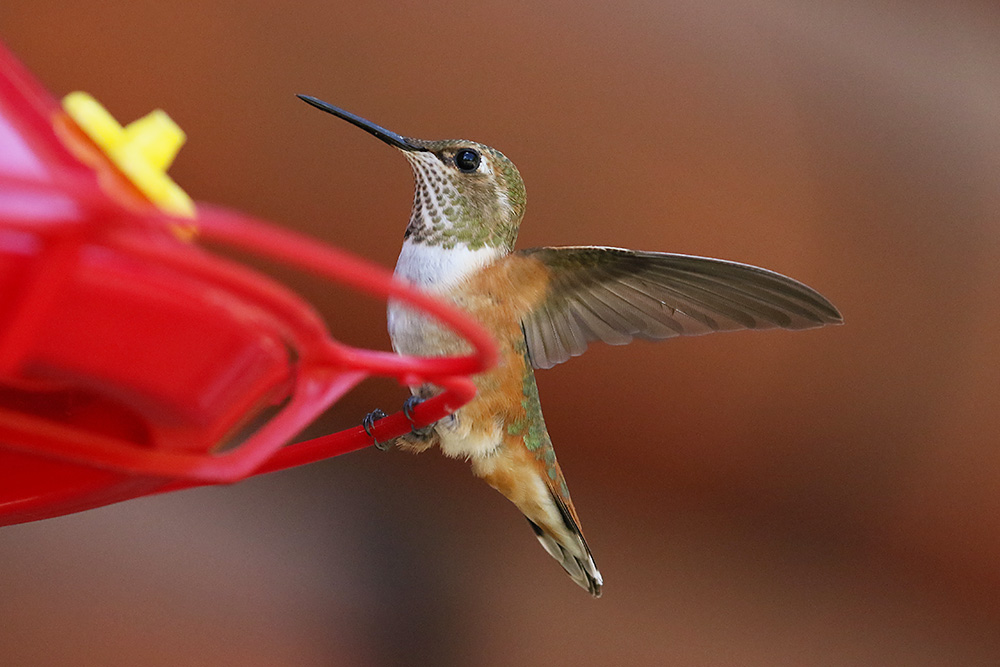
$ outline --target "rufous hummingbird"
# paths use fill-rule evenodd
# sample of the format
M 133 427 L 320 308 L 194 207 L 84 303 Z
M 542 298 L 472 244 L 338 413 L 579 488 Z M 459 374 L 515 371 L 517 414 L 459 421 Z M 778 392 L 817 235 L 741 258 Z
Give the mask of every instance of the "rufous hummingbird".
M 805 329 L 843 322 L 840 313 L 826 298 L 800 282 L 763 268 L 710 258 L 596 246 L 547 247 L 513 250 L 525 207 L 525 186 L 514 164 L 496 149 L 468 140 L 428 141 L 405 137 L 313 97 L 299 95 L 305 102 L 358 126 L 402 152 L 411 165 L 416 181 L 415 196 L 394 276 L 441 296 L 475 318 L 494 335 L 500 352 L 498 365 L 473 377 L 478 392 L 474 399 L 449 417 L 390 443 L 420 452 L 437 444 L 446 456 L 469 460 L 474 473 L 513 502 L 522 511 L 543 547 L 581 587 L 600 597 L 603 580 L 589 549 L 543 419 L 534 374 L 535 368 L 549 368 L 583 352 L 591 340 L 620 346 L 635 338 L 658 339 L 740 329 Z M 388 327 L 394 351 L 407 355 L 436 356 L 468 353 L 468 347 L 461 339 L 410 308 L 390 301 L 388 308 Z M 434 395 L 435 387 L 410 387 L 416 400 Z

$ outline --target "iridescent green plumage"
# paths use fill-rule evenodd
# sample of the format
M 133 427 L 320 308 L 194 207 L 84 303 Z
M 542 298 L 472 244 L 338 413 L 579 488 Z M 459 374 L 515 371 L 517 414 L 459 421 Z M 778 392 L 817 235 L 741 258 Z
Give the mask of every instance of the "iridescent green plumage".
M 521 404 L 525 416 L 507 424 L 507 434 L 520 437 L 528 450 L 533 453 L 536 459 L 545 465 L 547 475 L 552 483 L 559 483 L 558 489 L 565 501 L 569 501 L 569 490 L 557 467 L 555 451 L 545 423 L 536 381 L 532 371 L 526 344 L 515 346 L 524 361 Z

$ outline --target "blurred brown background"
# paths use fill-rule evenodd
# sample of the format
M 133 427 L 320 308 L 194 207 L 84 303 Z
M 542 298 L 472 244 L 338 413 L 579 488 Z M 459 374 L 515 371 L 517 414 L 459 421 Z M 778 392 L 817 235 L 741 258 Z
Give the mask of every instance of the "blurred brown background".
M 231 487 L 186 492 L 0 530 L 0 665 L 1000 665 L 1000 218 L 1000 13 L 992 3 L 954 0 L 698 0 L 590 2 L 241 2 L 197 3 L 6 0 L 0 6 L 0 36 L 56 95 L 86 89 L 125 122 L 162 106 L 190 135 L 171 173 L 194 197 L 240 208 L 392 266 L 410 207 L 411 176 L 403 158 L 371 137 L 295 100 L 293 93 L 313 93 L 412 137 L 469 137 L 499 147 L 519 165 L 530 197 L 520 244 L 608 244 L 709 255 L 758 264 L 800 278 L 830 297 L 844 312 L 847 326 L 803 333 L 742 333 L 616 348 L 604 347 L 538 376 L 548 422 L 607 589 L 599 602 L 579 591 L 542 550 L 515 509 L 452 460 L 370 450 Z M 341 339 L 387 349 L 383 304 L 282 275 L 319 306 Z M 374 381 L 344 399 L 309 435 L 354 425 L 374 406 L 396 409 L 405 392 Z

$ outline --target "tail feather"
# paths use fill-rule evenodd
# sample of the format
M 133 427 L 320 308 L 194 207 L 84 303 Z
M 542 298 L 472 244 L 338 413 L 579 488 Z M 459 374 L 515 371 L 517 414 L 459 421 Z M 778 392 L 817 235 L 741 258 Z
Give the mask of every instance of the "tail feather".
M 563 500 L 553 492 L 551 499 L 557 510 L 562 530 L 548 528 L 525 516 L 542 546 L 564 569 L 575 582 L 595 597 L 600 597 L 603 579 L 594 561 L 589 548 L 577 523 Z
M 600 597 L 603 581 L 582 533 L 561 472 L 549 445 L 547 450 L 529 449 L 520 437 L 512 437 L 490 456 L 471 457 L 473 472 L 514 503 L 525 516 L 542 546 L 565 570 L 576 583 L 596 597 Z

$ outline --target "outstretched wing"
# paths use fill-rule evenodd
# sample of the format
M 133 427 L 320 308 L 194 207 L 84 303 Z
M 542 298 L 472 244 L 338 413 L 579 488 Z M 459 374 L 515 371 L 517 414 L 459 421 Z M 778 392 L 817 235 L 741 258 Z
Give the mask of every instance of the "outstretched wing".
M 626 344 L 635 338 L 656 339 L 742 329 L 805 329 L 843 322 L 840 313 L 830 302 L 812 288 L 780 274 L 754 266 L 703 257 L 592 246 L 532 248 L 514 253 L 541 262 L 551 277 L 543 301 L 522 320 L 531 362 L 535 368 L 548 368 L 584 352 L 588 342 L 598 340 L 614 345 Z

